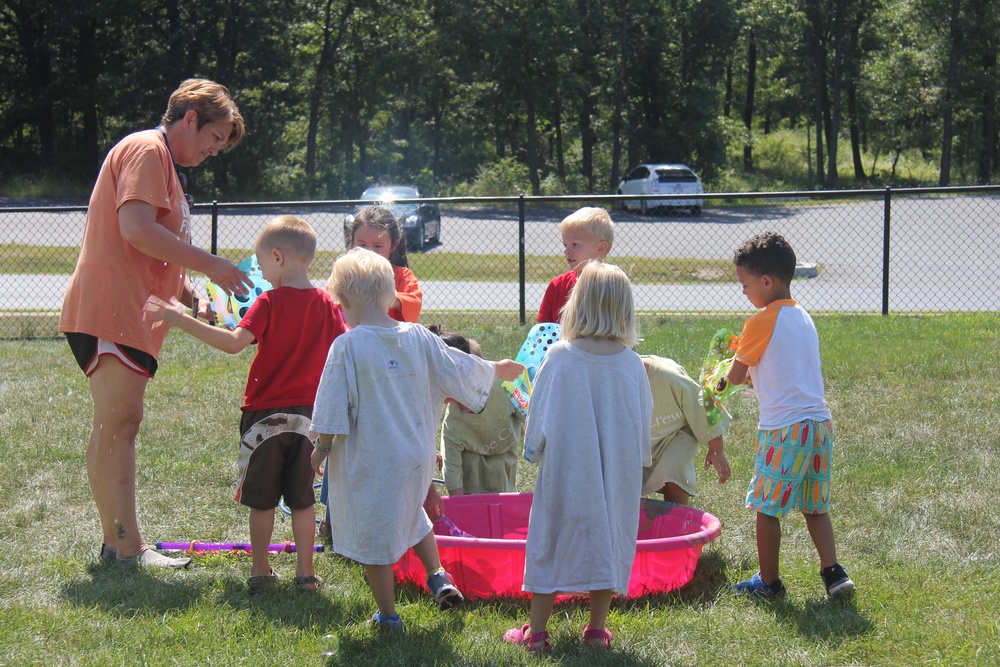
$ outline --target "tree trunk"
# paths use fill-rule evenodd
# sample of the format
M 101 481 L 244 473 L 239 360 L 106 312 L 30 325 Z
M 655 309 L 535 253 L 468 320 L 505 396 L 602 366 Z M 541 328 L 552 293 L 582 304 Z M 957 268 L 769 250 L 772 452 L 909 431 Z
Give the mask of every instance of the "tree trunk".
M 595 139 L 592 124 L 593 102 L 591 94 L 586 94 L 582 102 L 579 119 L 582 156 L 582 174 L 587 182 L 588 192 L 594 192 L 593 154 Z
M 817 42 L 815 93 L 815 115 L 814 119 L 816 142 L 816 179 L 819 184 L 825 182 L 825 159 L 823 137 L 824 130 L 823 115 L 825 92 L 825 77 L 823 73 L 825 66 L 825 59 L 822 52 L 822 45 Z
M 540 196 L 540 182 L 539 173 L 537 128 L 535 106 L 532 100 L 526 101 L 526 123 L 527 145 L 527 162 L 529 170 L 529 178 L 531 185 L 533 196 Z
M 939 186 L 946 186 L 950 184 L 950 177 L 954 128 L 954 109 L 955 87 L 957 83 L 960 32 L 958 23 L 961 0 L 952 0 L 949 27 L 950 57 L 945 87 L 944 106 L 942 112 L 943 123 L 941 160 L 939 178 Z
M 731 112 L 733 93 L 733 77 L 732 58 L 731 56 L 726 60 L 725 77 L 725 86 L 723 110 L 723 117 L 728 118 Z
M 31 15 L 30 3 L 9 5 L 12 18 L 10 22 L 16 32 L 19 45 L 25 59 L 28 89 L 32 116 L 38 130 L 39 144 L 39 154 L 51 162 L 51 156 L 55 156 L 55 122 L 50 90 L 52 81 L 52 60 L 47 33 L 47 24 L 40 18 Z
M 628 18 L 628 0 L 619 0 L 620 28 L 619 64 L 614 96 L 614 110 L 612 120 L 612 160 L 609 189 L 614 190 L 619 183 L 621 174 L 622 130 L 622 122 L 624 110 L 625 86 L 625 74 L 627 55 Z
M 996 37 L 992 37 L 988 48 L 984 50 L 981 61 L 983 70 L 984 88 L 982 95 L 982 106 L 981 141 L 978 165 L 977 183 L 986 184 L 990 182 L 993 169 L 993 157 L 997 142 L 996 109 L 997 79 L 997 42 Z
M 854 178 L 859 181 L 863 181 L 867 178 L 864 169 L 862 160 L 861 139 L 860 127 L 858 121 L 857 92 L 855 83 L 853 80 L 848 83 L 847 88 L 849 123 L 849 130 L 854 174 Z
M 563 144 L 562 125 L 562 101 L 560 96 L 556 101 L 554 122 L 555 126 L 555 149 L 556 155 L 557 173 L 560 179 L 565 179 L 565 160 Z
M 743 166 L 745 172 L 753 172 L 752 137 L 752 125 L 754 110 L 754 102 L 756 82 L 757 48 L 754 30 L 751 26 L 748 37 L 747 62 L 747 78 L 746 97 L 743 117 L 746 133 L 744 147 Z
M 79 79 L 76 83 L 79 87 L 83 132 L 81 144 L 82 172 L 91 177 L 100 166 L 100 159 L 98 143 L 98 120 L 96 96 L 99 89 L 98 83 L 100 58 L 97 42 L 97 33 L 95 21 L 90 16 L 82 17 L 77 27 L 78 42 L 77 53 L 78 60 L 77 69 Z
M 833 90 L 833 98 L 831 103 L 827 149 L 828 166 L 826 182 L 826 189 L 835 189 L 838 176 L 838 167 L 837 163 L 839 136 L 841 121 L 843 65 L 843 30 L 844 18 L 838 8 L 834 21 L 834 65 L 832 86 Z
M 316 164 L 318 133 L 323 95 L 334 68 L 334 54 L 345 32 L 347 22 L 353 10 L 353 2 L 346 2 L 340 18 L 336 36 L 333 32 L 333 0 L 326 0 L 324 11 L 323 44 L 316 68 L 315 77 L 310 94 L 309 117 L 306 141 L 305 173 L 310 182 L 316 171 Z M 310 190 L 315 187 L 310 183 Z
M 862 158 L 861 136 L 857 95 L 857 84 L 859 76 L 860 64 L 859 43 L 861 27 L 865 20 L 865 5 L 856 9 L 856 14 L 851 25 L 849 48 L 850 64 L 845 84 L 847 92 L 847 108 L 849 120 L 849 130 L 854 176 L 855 180 L 862 181 L 866 179 Z

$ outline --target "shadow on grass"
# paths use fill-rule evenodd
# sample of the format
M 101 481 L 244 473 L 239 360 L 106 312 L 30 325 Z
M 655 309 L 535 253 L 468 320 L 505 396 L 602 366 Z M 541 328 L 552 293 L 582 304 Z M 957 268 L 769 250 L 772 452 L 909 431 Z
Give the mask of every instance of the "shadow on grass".
M 352 664 L 363 665 L 414 664 L 472 664 L 448 643 L 439 628 L 423 628 L 409 623 L 403 633 L 379 634 L 365 623 L 344 627 L 339 634 L 340 649 L 338 655 L 323 664 L 336 665 Z
M 715 552 L 707 552 L 702 555 L 691 581 L 682 588 L 668 593 L 631 598 L 617 597 L 611 607 L 624 614 L 640 609 L 645 612 L 652 608 L 665 608 L 675 606 L 702 607 L 714 602 L 720 589 L 724 586 L 726 565 L 721 555 Z M 585 646 L 578 635 L 583 626 L 570 630 L 550 628 L 553 648 L 542 660 L 548 663 L 583 665 L 619 665 L 623 667 L 651 667 L 658 664 L 655 660 L 634 653 L 613 642 L 611 652 Z M 472 613 L 482 610 L 489 615 L 505 619 L 509 627 L 521 627 L 527 620 L 531 597 L 526 593 L 523 597 L 506 596 L 468 601 L 463 608 Z M 504 643 L 498 636 L 496 651 L 480 658 L 462 655 L 462 664 L 491 665 L 507 662 L 522 649 Z M 341 640 L 342 651 L 354 658 L 379 655 L 384 659 L 388 659 L 389 653 L 373 653 L 390 650 L 382 647 L 382 642 Z M 397 585 L 397 596 L 400 603 L 426 603 L 429 594 L 413 584 Z M 441 653 L 440 634 L 434 633 L 425 656 L 428 662 L 451 664 L 446 654 Z M 586 617 L 588 600 L 581 597 L 566 597 L 557 602 L 554 614 L 569 609 L 577 609 Z M 455 632 L 462 633 L 462 618 L 456 615 L 449 623 L 456 626 Z M 409 626 L 406 636 L 412 636 Z
M 346 610 L 322 594 L 302 593 L 295 588 L 290 577 L 263 591 L 250 593 L 243 580 L 235 580 L 231 577 L 208 578 L 171 577 L 172 572 L 150 572 L 139 567 L 97 563 L 88 567 L 90 581 L 73 582 L 63 588 L 63 596 L 69 603 L 84 607 L 94 607 L 121 619 L 130 619 L 138 615 L 161 615 L 170 611 L 180 612 L 209 600 L 219 606 L 248 611 L 275 624 L 304 629 L 314 629 L 317 617 L 336 626 L 343 622 Z
M 783 599 L 773 602 L 773 609 L 779 622 L 793 628 L 804 638 L 837 644 L 845 640 L 869 634 L 874 628 L 873 623 L 859 612 L 853 597 L 829 600 L 824 598 L 809 600 L 800 606 Z
M 802 637 L 825 641 L 836 641 L 865 635 L 873 631 L 873 623 L 858 611 L 853 596 L 835 599 L 819 598 L 808 600 L 803 604 L 797 604 L 784 597 L 769 599 L 751 597 L 740 600 L 771 609 L 779 622 L 794 628 Z M 726 576 L 727 564 L 719 554 L 713 552 L 702 557 L 691 584 L 677 593 L 688 593 L 690 602 L 695 602 L 700 589 L 701 601 L 712 602 L 734 582 L 728 581 Z M 752 570 L 757 564 L 756 559 L 747 557 L 731 567 L 736 572 Z M 703 563 L 706 571 L 700 576 Z

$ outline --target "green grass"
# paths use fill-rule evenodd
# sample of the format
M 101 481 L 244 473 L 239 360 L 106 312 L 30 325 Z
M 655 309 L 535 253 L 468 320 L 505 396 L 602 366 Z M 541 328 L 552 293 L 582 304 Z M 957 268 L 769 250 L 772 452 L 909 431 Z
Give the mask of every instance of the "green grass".
M 286 583 L 254 597 L 247 593 L 248 556 L 202 556 L 185 572 L 144 572 L 98 564 L 100 532 L 85 473 L 84 446 L 91 418 L 89 391 L 63 340 L 0 341 L 0 643 L 0 665 L 321 665 L 321 637 L 331 631 L 341 638 L 340 665 L 804 665 L 1000 665 L 999 517 L 991 501 L 1000 494 L 995 462 L 1000 456 L 1000 369 L 993 358 L 1000 347 L 1000 319 L 995 314 L 933 317 L 818 317 L 827 387 L 837 435 L 832 516 L 840 555 L 860 589 L 852 602 L 825 601 L 814 551 L 801 517 L 783 522 L 782 574 L 790 594 L 776 603 L 736 599 L 724 586 L 756 571 L 753 518 L 742 506 L 752 460 L 757 405 L 745 392 L 731 400 L 735 419 L 725 441 L 734 477 L 723 486 L 701 472 L 695 502 L 721 519 L 724 535 L 706 548 L 691 585 L 671 594 L 615 603 L 609 620 L 616 637 L 610 657 L 582 649 L 578 640 L 587 612 L 579 602 L 559 604 L 550 625 L 555 649 L 551 657 L 533 657 L 499 641 L 503 630 L 527 622 L 526 604 L 487 600 L 444 615 L 414 589 L 404 587 L 397 595 L 408 633 L 402 637 L 374 637 L 362 624 L 375 608 L 360 567 L 330 554 L 316 555 L 317 572 L 329 583 L 318 595 L 299 595 L 290 584 L 295 562 L 287 553 L 272 558 Z M 247 511 L 233 502 L 238 409 L 251 353 L 229 357 L 176 332 L 168 336 L 158 376 L 150 385 L 138 447 L 138 501 L 143 532 L 149 540 L 247 540 Z M 673 356 L 695 374 L 711 335 L 720 325 L 739 329 L 740 317 L 646 317 L 640 351 Z M 463 330 L 479 340 L 489 357 L 515 354 L 528 327 L 481 327 L 468 315 Z M 530 491 L 536 467 L 522 463 L 518 487 Z M 275 540 L 292 539 L 288 520 L 277 519 Z
M 516 255 L 484 255 L 449 252 L 411 253 L 408 257 L 411 268 L 424 280 L 455 281 L 481 281 L 484 276 L 494 276 L 499 280 L 516 282 L 518 278 L 518 260 Z M 637 278 L 637 283 L 648 284 L 733 283 L 736 279 L 731 261 L 678 258 L 670 259 L 624 256 L 615 258 L 615 263 Z M 0 263 L 6 273 L 29 274 L 70 274 L 74 270 L 80 248 L 73 247 L 2 244 L 0 248 Z M 546 283 L 555 275 L 565 272 L 567 263 L 562 255 L 528 256 L 526 260 L 526 282 Z M 310 279 L 319 280 L 328 278 L 330 269 L 340 251 L 318 251 L 310 270 Z M 222 249 L 219 253 L 238 262 L 253 253 L 253 249 Z
M 730 142 L 727 148 L 726 164 L 720 168 L 716 176 L 705 183 L 706 190 L 714 192 L 772 192 L 823 189 L 815 169 L 816 152 L 815 133 L 811 137 L 811 145 L 807 140 L 806 130 L 802 127 L 791 128 L 782 127 L 767 134 L 756 128 L 753 137 L 754 171 L 748 172 L 743 169 L 743 140 Z M 926 156 L 917 149 L 906 150 L 900 155 L 894 174 L 892 167 L 894 154 L 863 152 L 862 157 L 865 179 L 855 179 L 850 140 L 845 133 L 839 140 L 837 158 L 837 189 L 869 188 L 889 185 L 899 187 L 937 186 L 939 174 L 939 155 Z M 956 167 L 952 175 L 953 184 L 972 184 L 975 180 Z

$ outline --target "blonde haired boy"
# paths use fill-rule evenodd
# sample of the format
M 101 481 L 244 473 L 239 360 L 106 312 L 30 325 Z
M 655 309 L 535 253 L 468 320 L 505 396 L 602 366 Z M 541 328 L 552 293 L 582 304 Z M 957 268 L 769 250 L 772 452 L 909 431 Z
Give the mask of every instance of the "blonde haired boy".
M 543 297 L 537 316 L 537 322 L 560 322 L 562 313 L 580 273 L 589 260 L 603 260 L 610 251 L 614 238 L 614 223 L 606 210 L 595 207 L 584 207 L 567 216 L 559 225 L 565 256 L 570 268 L 568 272 L 555 277 L 549 284 Z
M 442 513 L 441 501 L 432 485 L 436 464 L 435 434 L 442 405 L 449 397 L 476 411 L 483 409 L 496 377 L 510 381 L 522 373 L 525 367 L 511 360 L 488 362 L 449 347 L 435 334 L 420 324 L 393 320 L 387 310 L 396 297 L 393 271 L 389 260 L 368 249 L 354 248 L 336 260 L 328 287 L 341 307 L 350 330 L 336 341 L 329 351 L 316 397 L 311 428 L 317 437 L 311 463 L 317 471 L 326 459 L 330 482 L 331 535 L 335 552 L 363 564 L 378 608 L 370 624 L 382 632 L 402 631 L 403 624 L 395 609 L 393 566 L 411 546 L 428 571 L 427 585 L 439 609 L 447 610 L 465 599 L 442 566 L 425 501 L 436 516 Z
M 312 408 L 326 355 L 335 338 L 346 331 L 340 310 L 331 296 L 322 289 L 314 287 L 307 274 L 315 254 L 316 232 L 306 221 L 287 215 L 272 220 L 258 237 L 254 248 L 264 277 L 274 288 L 259 295 L 234 331 L 212 326 L 186 315 L 183 307 L 175 298 L 168 302 L 151 295 L 144 309 L 144 320 L 182 329 L 204 342 L 234 355 L 256 341 L 258 349 L 249 369 L 240 424 L 239 476 L 235 500 L 250 508 L 249 529 L 253 555 L 248 586 L 252 591 L 273 585 L 279 578 L 270 565 L 267 549 L 272 537 L 275 509 L 283 496 L 292 514 L 292 528 L 297 554 L 295 585 L 301 591 L 314 591 L 322 582 L 313 567 L 313 546 L 315 537 L 314 476 L 310 460 L 313 448 L 309 433 Z

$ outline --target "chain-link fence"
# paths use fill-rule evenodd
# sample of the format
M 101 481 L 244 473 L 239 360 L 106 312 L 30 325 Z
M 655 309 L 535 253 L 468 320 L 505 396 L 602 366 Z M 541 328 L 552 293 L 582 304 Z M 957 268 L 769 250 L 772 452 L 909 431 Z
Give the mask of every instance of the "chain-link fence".
M 700 312 L 748 312 L 752 308 L 742 295 L 730 259 L 743 240 L 762 230 L 777 230 L 791 242 L 801 265 L 792 295 L 811 311 L 859 313 L 981 311 L 1000 311 L 1000 186 L 977 187 L 737 194 L 706 194 L 700 214 L 667 207 L 640 213 L 640 200 L 690 204 L 690 196 L 629 197 L 630 209 L 623 210 L 620 196 L 469 198 L 423 199 L 440 209 L 440 230 L 428 232 L 423 250 L 411 250 L 408 260 L 424 291 L 423 321 L 437 321 L 448 315 L 483 324 L 517 324 L 533 320 L 549 279 L 567 270 L 557 223 L 580 206 L 609 207 L 616 225 L 614 244 L 606 261 L 620 265 L 632 279 L 639 311 Z M 86 216 L 86 207 L 0 207 L 0 335 L 20 337 L 55 334 L 54 320 L 76 258 Z M 255 238 L 266 222 L 278 214 L 296 214 L 308 220 L 319 233 L 319 249 L 311 275 L 319 285 L 324 281 L 337 254 L 344 249 L 344 223 L 359 201 L 197 204 L 193 211 L 194 243 L 238 261 L 251 254 Z

